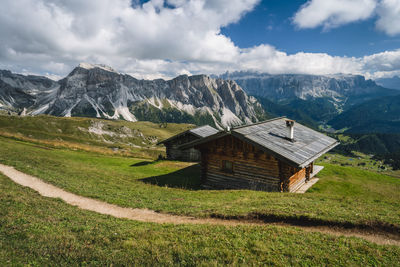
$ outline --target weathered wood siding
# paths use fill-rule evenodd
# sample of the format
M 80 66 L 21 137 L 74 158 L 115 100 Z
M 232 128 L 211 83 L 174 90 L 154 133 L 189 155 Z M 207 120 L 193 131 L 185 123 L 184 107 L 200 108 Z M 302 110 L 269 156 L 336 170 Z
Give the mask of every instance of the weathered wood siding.
M 303 168 L 298 171 L 289 178 L 289 187 L 288 191 L 293 192 L 297 190 L 305 181 L 306 179 L 306 168 Z
M 178 148 L 179 146 L 198 139 L 199 138 L 189 133 L 184 135 L 183 135 L 171 140 L 167 143 L 165 143 L 166 149 L 167 159 L 173 160 L 190 161 L 200 161 L 201 158 L 200 151 L 194 148 L 192 148 L 184 150 Z
M 307 172 L 307 168 L 299 169 L 301 168 L 296 168 L 285 163 L 281 162 L 280 167 L 280 175 L 282 183 L 281 190 L 282 191 L 288 192 L 292 192 L 298 189 L 298 187 L 302 185 L 305 181 Z
M 247 189 L 267 191 L 280 191 L 280 182 L 279 175 L 278 160 L 271 156 L 258 150 L 253 146 L 238 139 L 232 136 L 227 136 L 198 147 L 202 152 L 202 178 L 204 187 L 218 189 Z M 232 172 L 224 171 L 222 165 L 224 160 L 233 162 L 233 168 Z
M 291 191 L 292 187 L 297 185 L 297 183 L 305 178 L 306 169 L 297 169 L 256 148 L 252 145 L 242 141 L 232 136 L 226 136 L 219 139 L 208 142 L 197 147 L 201 151 L 202 183 L 205 188 L 220 189 L 246 189 L 266 191 Z M 223 169 L 223 161 L 231 161 L 233 165 L 232 173 Z

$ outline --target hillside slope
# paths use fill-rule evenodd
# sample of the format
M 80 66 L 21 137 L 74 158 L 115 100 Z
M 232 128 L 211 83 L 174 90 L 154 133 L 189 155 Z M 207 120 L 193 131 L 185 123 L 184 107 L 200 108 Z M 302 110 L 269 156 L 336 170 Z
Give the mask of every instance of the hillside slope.
M 400 95 L 395 96 L 383 97 L 368 101 L 359 105 L 353 107 L 342 113 L 328 122 L 334 129 L 346 129 L 345 133 L 400 133 Z
M 256 97 L 259 102 L 270 117 L 285 116 L 315 129 L 318 129 L 320 125 L 333 118 L 338 114 L 338 112 L 335 106 L 329 99 L 323 98 L 318 98 L 314 100 L 310 100 L 294 99 L 289 101 L 277 103 L 267 98 L 260 97 Z
M 64 118 L 42 115 L 31 117 L 9 116 L 0 115 L 0 136 L 11 137 L 20 140 L 28 141 L 55 147 L 65 147 L 90 151 L 95 151 L 108 154 L 110 153 L 115 154 L 139 155 L 143 157 L 147 157 L 154 158 L 164 153 L 164 148 L 156 145 L 158 142 L 179 133 L 194 127 L 194 125 L 188 124 L 179 124 L 171 123 L 157 124 L 149 122 L 134 122 L 107 120 L 92 118 Z
M 400 90 L 400 78 L 399 76 L 395 76 L 391 78 L 379 78 L 375 80 L 377 84 L 378 84 L 384 87 L 394 89 Z

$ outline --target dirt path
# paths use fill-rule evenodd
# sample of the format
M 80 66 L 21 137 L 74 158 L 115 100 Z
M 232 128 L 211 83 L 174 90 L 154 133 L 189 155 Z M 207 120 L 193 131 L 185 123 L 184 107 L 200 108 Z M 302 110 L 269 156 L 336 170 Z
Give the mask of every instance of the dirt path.
M 300 226 L 283 223 L 267 223 L 260 221 L 230 220 L 207 218 L 197 218 L 185 216 L 181 216 L 159 213 L 146 209 L 141 209 L 125 208 L 110 204 L 100 201 L 70 193 L 50 184 L 46 183 L 39 179 L 16 170 L 12 167 L 0 164 L 0 172 L 7 176 L 16 183 L 30 188 L 36 191 L 42 196 L 61 199 L 67 203 L 78 207 L 82 209 L 91 211 L 119 218 L 124 218 L 144 222 L 182 224 L 206 224 L 232 226 L 241 225 L 252 225 L 256 226 L 273 225 L 285 227 L 290 226 L 294 226 L 309 232 L 318 232 L 338 236 L 352 236 L 362 238 L 368 241 L 383 245 L 395 245 L 400 246 L 400 235 L 381 233 L 375 233 L 354 229 L 333 228 L 325 226 Z

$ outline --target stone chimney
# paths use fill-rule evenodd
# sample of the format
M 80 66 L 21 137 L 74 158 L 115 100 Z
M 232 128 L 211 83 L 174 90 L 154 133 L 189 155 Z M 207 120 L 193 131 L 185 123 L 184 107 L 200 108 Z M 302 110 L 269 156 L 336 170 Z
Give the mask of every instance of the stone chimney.
M 294 140 L 294 122 L 296 121 L 292 120 L 286 119 L 287 133 L 287 134 L 286 138 L 291 141 L 293 142 Z

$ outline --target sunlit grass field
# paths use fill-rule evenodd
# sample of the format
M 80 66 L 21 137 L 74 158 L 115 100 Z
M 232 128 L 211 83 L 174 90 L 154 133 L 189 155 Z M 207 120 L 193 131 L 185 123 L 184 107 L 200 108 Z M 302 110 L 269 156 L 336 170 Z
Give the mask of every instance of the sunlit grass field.
M 346 223 L 370 225 L 393 224 L 400 227 L 399 205 L 400 201 L 400 179 L 377 173 L 350 167 L 322 163 L 326 167 L 319 175 L 320 181 L 304 194 L 259 192 L 247 190 L 202 190 L 200 186 L 199 168 L 197 164 L 169 161 L 154 161 L 136 158 L 104 155 L 90 152 L 51 148 L 39 147 L 37 145 L 0 137 L 0 163 L 14 166 L 19 170 L 31 174 L 71 192 L 126 207 L 145 208 L 168 213 L 190 215 L 198 217 L 239 217 L 272 216 L 290 219 L 300 218 L 311 220 L 322 220 L 337 223 Z
M 198 164 L 174 161 L 156 160 L 163 148 L 145 140 L 149 136 L 155 136 L 160 140 L 194 126 L 188 125 L 172 125 L 162 126 L 144 122 L 136 123 L 103 121 L 108 130 L 117 133 L 124 127 L 140 130 L 144 137 L 134 142 L 143 146 L 134 147 L 129 145 L 131 139 L 113 138 L 112 144 L 102 136 L 76 131 L 76 127 L 89 128 L 96 119 L 40 117 L 31 122 L 28 118 L 9 117 L 0 122 L 0 163 L 10 165 L 23 172 L 34 175 L 48 182 L 71 192 L 126 207 L 146 208 L 166 213 L 204 217 L 247 218 L 266 218 L 285 221 L 301 221 L 313 224 L 329 224 L 335 226 L 373 227 L 395 231 L 400 228 L 400 179 L 385 175 L 374 170 L 374 164 L 346 166 L 347 159 L 339 155 L 328 155 L 330 159 L 321 158 L 319 164 L 326 167 L 319 175 L 320 181 L 304 194 L 258 192 L 247 190 L 202 190 L 199 177 L 200 171 Z M 304 232 L 296 227 L 266 226 L 164 225 L 117 219 L 72 207 L 59 200 L 42 197 L 32 190 L 17 185 L 0 173 L 0 266 L 29 265 L 33 266 L 52 265 L 188 265 L 271 265 L 286 266 L 291 265 L 306 266 L 337 265 L 398 266 L 400 262 L 400 248 L 396 246 L 382 246 L 373 244 L 358 238 L 337 237 L 318 233 Z M 9 120 L 18 122 L 14 128 Z
M 155 145 L 160 141 L 165 139 L 171 136 L 189 129 L 196 126 L 189 124 L 177 124 L 173 123 L 159 124 L 140 121 L 136 122 L 118 121 L 101 119 L 73 117 L 71 118 L 57 117 L 46 115 L 31 117 L 8 116 L 0 114 L 0 136 L 12 138 L 50 147 L 75 149 L 111 155 L 138 156 L 142 158 L 156 158 L 160 155 L 165 156 L 163 147 Z
M 205 266 L 216 265 L 263 265 L 292 266 L 324 266 L 329 265 L 352 266 L 397 266 L 400 259 L 400 248 L 396 246 L 379 246 L 357 238 L 338 237 L 316 233 L 305 232 L 294 227 L 260 226 L 237 226 L 233 227 L 200 225 L 166 225 L 137 222 L 115 218 L 83 210 L 70 206 L 59 200 L 42 197 L 32 190 L 16 185 L 9 179 L 0 174 L 0 266 L 7 266 L 80 266 L 84 265 L 119 266 L 135 265 L 146 266 L 166 266 L 175 265 L 186 266 L 201 265 Z

